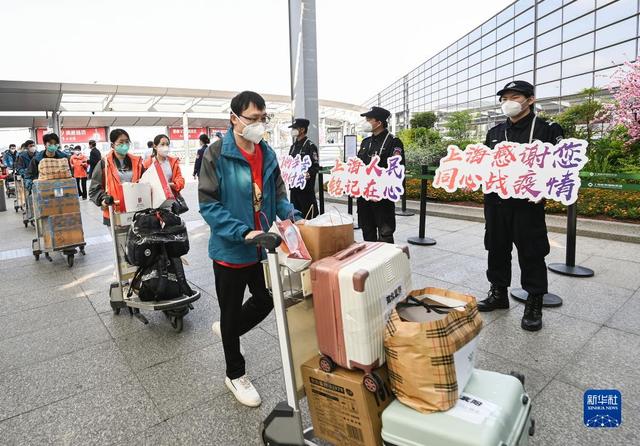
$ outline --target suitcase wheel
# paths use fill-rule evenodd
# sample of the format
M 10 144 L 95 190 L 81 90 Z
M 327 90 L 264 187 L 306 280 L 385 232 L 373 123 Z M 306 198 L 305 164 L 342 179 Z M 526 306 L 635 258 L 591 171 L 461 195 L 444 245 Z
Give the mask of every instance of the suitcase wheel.
M 518 372 L 512 371 L 511 370 L 510 375 L 515 377 L 516 378 L 521 382 L 524 387 L 525 384 L 525 378 L 523 374 Z
M 327 373 L 330 373 L 334 371 L 336 367 L 336 366 L 335 362 L 329 357 L 324 355 L 320 358 L 319 362 L 319 366 L 321 370 Z
M 365 387 L 369 392 L 374 393 L 378 392 L 381 389 L 383 389 L 384 384 L 379 376 L 375 372 L 371 372 L 364 375 L 363 379 L 363 383 Z

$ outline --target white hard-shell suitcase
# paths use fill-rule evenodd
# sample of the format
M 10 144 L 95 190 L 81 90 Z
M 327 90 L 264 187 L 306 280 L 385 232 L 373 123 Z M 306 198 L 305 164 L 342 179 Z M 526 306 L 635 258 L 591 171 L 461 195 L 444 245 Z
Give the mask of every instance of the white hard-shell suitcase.
M 524 377 L 517 374 L 507 375 L 495 372 L 475 369 L 457 404 L 449 411 L 423 414 L 395 400 L 382 412 L 382 438 L 386 446 L 527 446 L 528 438 L 534 434 L 535 424 L 531 416 L 531 400 L 524 388 Z
M 368 373 L 385 363 L 384 344 L 384 329 L 387 317 L 400 299 L 404 298 L 411 289 L 411 275 L 408 248 L 380 242 L 366 242 L 353 245 L 346 249 L 312 264 L 310 268 L 319 351 L 324 355 L 320 362 L 321 369 L 327 372 L 332 371 L 336 364 L 346 368 L 363 370 Z M 365 380 L 368 388 L 373 391 L 379 383 L 371 380 Z

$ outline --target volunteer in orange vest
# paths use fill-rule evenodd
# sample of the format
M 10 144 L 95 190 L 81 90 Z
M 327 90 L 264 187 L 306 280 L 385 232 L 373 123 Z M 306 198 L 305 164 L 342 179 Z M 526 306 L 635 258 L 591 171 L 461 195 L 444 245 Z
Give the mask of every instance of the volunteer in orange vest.
M 129 153 L 131 146 L 130 137 L 124 129 L 115 129 L 110 132 L 111 149 L 95 167 L 89 192 L 89 197 L 95 204 L 103 209 L 103 221 L 105 225 L 110 225 L 109 218 L 108 204 L 113 200 L 118 203 L 123 201 L 121 185 L 127 182 L 137 183 L 144 172 L 141 157 Z M 116 202 L 114 206 L 115 211 L 119 211 L 119 206 Z
M 87 179 L 88 159 L 81 151 L 81 147 L 76 144 L 73 154 L 70 159 L 70 163 L 73 171 L 73 175 L 76 180 L 78 191 L 78 195 L 82 197 L 85 201 L 87 198 Z
M 149 168 L 154 161 L 158 161 L 164 173 L 166 179 L 174 194 L 178 195 L 185 185 L 185 181 L 181 173 L 181 170 L 179 164 L 179 159 L 176 157 L 169 156 L 170 148 L 170 141 L 169 137 L 163 134 L 160 134 L 155 137 L 153 141 L 153 150 L 151 156 L 144 161 L 143 164 L 145 170 Z

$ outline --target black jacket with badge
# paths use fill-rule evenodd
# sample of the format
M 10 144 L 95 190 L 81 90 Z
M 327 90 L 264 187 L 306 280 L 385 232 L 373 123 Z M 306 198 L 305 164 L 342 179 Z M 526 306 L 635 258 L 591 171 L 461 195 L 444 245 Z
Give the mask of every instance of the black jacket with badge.
M 486 135 L 485 145 L 493 149 L 500 142 L 507 141 L 521 143 L 530 143 L 531 129 L 535 119 L 535 124 L 531 141 L 537 140 L 554 144 L 556 144 L 565 136 L 562 127 L 556 123 L 548 123 L 545 119 L 538 117 L 532 112 L 514 124 L 508 119 L 490 129 Z M 505 200 L 501 198 L 495 193 L 485 194 L 484 199 L 485 204 L 497 204 L 501 202 L 508 202 L 511 204 L 528 203 L 528 200 L 510 198 Z
M 293 157 L 299 154 L 302 160 L 306 154 L 309 156 L 312 163 L 308 170 L 309 178 L 303 191 L 314 191 L 316 176 L 320 169 L 318 149 L 316 145 L 312 143 L 308 136 L 303 139 L 295 142 L 290 148 L 289 155 Z
M 369 164 L 374 155 L 378 155 L 380 158 L 379 166 L 384 167 L 388 167 L 388 158 L 395 155 L 401 155 L 402 159 L 401 164 L 405 164 L 404 146 L 401 140 L 393 135 L 386 129 L 378 135 L 373 135 L 364 139 L 361 144 L 360 150 L 357 155 L 365 164 Z

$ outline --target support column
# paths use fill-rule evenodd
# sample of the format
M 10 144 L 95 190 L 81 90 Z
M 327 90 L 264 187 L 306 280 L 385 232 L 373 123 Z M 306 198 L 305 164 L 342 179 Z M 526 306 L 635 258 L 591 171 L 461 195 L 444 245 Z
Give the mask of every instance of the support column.
M 319 143 L 318 120 L 319 115 L 318 104 L 317 71 L 316 19 L 315 0 L 289 0 L 289 21 L 291 85 L 292 111 L 294 117 L 304 117 L 310 121 L 308 135 L 311 140 Z
M 183 113 L 183 120 L 182 118 L 183 124 L 182 123 L 183 131 L 183 140 L 185 152 L 185 156 L 184 160 L 185 164 L 185 167 L 188 167 L 190 163 L 189 144 L 189 129 L 188 118 L 187 113 Z
M 57 111 L 52 111 L 51 114 L 49 121 L 50 126 L 55 134 L 57 134 L 61 139 L 61 134 L 60 119 L 59 112 Z

